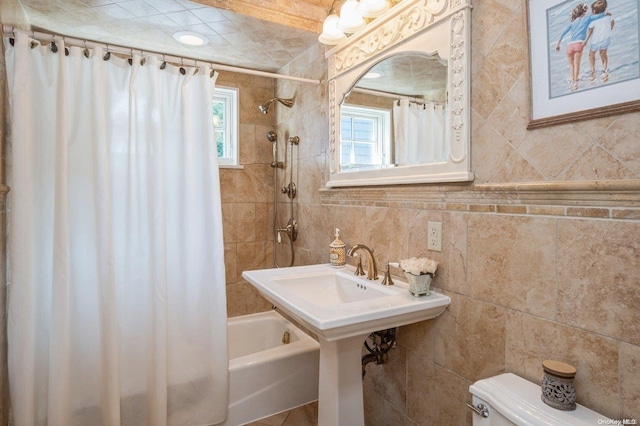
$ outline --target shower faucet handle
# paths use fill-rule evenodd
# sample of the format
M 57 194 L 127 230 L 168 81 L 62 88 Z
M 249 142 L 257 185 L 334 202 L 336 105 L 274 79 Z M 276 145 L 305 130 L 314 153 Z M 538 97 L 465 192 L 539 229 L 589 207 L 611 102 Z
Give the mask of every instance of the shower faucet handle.
M 291 182 L 286 186 L 281 187 L 281 191 L 283 194 L 287 194 L 287 195 L 290 199 L 294 199 L 295 198 L 297 193 L 297 189 L 295 183 Z

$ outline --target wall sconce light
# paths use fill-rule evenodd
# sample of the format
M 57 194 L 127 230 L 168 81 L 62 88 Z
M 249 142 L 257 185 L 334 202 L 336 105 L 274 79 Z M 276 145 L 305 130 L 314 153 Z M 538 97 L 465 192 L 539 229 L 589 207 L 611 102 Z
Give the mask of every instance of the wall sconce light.
M 348 0 L 342 1 L 342 5 L 339 12 L 335 5 L 342 0 L 334 0 L 330 11 L 323 23 L 323 30 L 318 39 L 321 43 L 328 45 L 336 45 L 347 39 L 347 34 L 351 34 L 357 32 L 366 27 L 367 23 L 364 18 L 375 18 L 382 15 L 391 7 L 390 0 Z

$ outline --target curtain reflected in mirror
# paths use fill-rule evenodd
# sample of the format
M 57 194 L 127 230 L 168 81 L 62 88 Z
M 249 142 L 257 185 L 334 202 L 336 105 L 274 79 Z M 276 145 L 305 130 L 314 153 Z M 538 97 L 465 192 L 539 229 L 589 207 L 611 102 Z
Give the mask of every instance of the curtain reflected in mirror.
M 424 164 L 444 161 L 448 155 L 446 143 L 446 106 L 443 102 L 429 101 L 418 102 L 402 99 L 394 103 L 393 113 L 394 129 L 395 163 L 399 166 L 417 164 Z

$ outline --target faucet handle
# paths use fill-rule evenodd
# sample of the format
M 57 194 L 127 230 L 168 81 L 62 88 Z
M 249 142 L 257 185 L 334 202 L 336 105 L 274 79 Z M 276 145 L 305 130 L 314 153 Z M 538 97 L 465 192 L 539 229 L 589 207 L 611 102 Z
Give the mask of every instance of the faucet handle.
M 386 264 L 386 268 L 383 281 L 380 283 L 383 285 L 394 285 L 394 283 L 390 274 L 390 269 L 389 271 L 390 264 L 391 263 L 387 261 Z
M 364 270 L 363 269 L 361 260 L 361 256 L 355 255 L 354 255 L 358 260 L 355 273 L 353 274 L 359 276 L 364 276 L 365 274 Z

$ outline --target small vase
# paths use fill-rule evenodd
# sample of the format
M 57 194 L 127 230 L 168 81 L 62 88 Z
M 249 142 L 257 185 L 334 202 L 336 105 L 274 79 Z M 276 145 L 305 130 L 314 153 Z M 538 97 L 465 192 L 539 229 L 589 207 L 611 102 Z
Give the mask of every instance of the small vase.
M 427 296 L 430 295 L 430 285 L 434 275 L 428 273 L 419 275 L 415 275 L 407 272 L 405 274 L 407 278 L 409 286 L 409 292 L 417 297 L 425 295 Z

